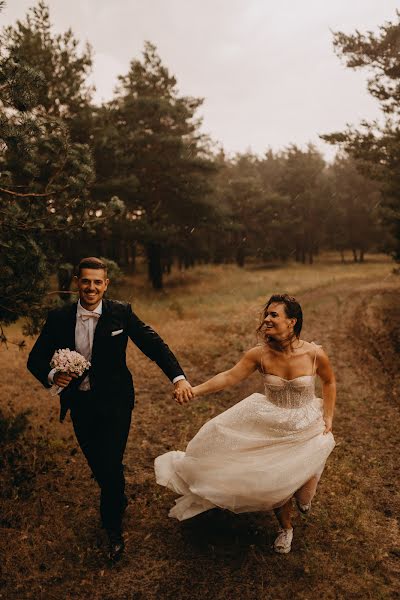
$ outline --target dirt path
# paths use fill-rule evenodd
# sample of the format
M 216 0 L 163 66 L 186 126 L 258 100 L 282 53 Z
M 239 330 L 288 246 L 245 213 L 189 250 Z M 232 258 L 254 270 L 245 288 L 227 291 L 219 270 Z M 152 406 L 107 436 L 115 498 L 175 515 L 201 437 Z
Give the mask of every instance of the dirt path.
M 53 420 L 48 428 L 49 408 L 41 406 L 32 417 L 37 430 L 51 431 L 62 447 L 56 449 L 53 463 L 38 477 L 34 495 L 20 503 L 21 517 L 6 527 L 8 558 L 3 565 L 3 582 L 6 587 L 0 598 L 131 600 L 228 600 L 307 599 L 323 597 L 327 599 L 390 599 L 398 597 L 400 542 L 396 515 L 400 506 L 398 487 L 398 451 L 400 439 L 400 421 L 399 382 L 394 354 L 399 342 L 400 320 L 397 298 L 399 282 L 391 279 L 380 283 L 370 280 L 339 282 L 311 290 L 300 296 L 306 317 L 305 338 L 322 343 L 332 359 L 338 378 L 338 402 L 334 430 L 337 446 L 328 462 L 310 517 L 296 517 L 293 550 L 288 556 L 277 556 L 270 550 L 276 528 L 273 515 L 266 514 L 232 515 L 222 511 L 211 511 L 182 524 L 166 517 L 175 496 L 155 485 L 152 468 L 153 457 L 169 449 L 182 448 L 204 420 L 262 386 L 255 376 L 237 388 L 220 394 L 218 408 L 211 401 L 191 406 L 183 413 L 172 403 L 158 370 L 144 360 L 142 368 L 147 370 L 146 389 L 142 384 L 126 458 L 128 490 L 131 500 L 125 523 L 127 548 L 124 560 L 111 570 L 104 560 L 104 537 L 98 530 L 97 515 L 93 500 L 97 492 L 72 438 L 70 427 L 61 429 Z

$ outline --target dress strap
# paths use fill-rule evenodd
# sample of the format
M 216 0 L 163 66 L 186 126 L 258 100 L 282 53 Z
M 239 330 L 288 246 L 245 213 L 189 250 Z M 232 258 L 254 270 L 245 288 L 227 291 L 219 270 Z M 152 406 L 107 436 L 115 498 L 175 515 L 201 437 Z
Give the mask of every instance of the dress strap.
M 316 373 L 316 362 L 318 349 L 318 345 L 314 342 L 310 342 L 315 346 L 315 351 L 313 365 L 312 375 L 315 375 Z
M 263 350 L 263 346 L 264 345 L 260 344 L 261 348 L 260 365 L 260 372 L 264 375 L 266 375 L 266 373 L 264 369 L 263 362 L 263 354 L 264 354 Z

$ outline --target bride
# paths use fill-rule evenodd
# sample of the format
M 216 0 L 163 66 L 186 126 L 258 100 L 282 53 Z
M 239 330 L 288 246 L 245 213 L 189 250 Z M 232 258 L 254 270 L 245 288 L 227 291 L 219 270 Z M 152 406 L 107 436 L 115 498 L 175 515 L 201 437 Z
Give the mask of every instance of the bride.
M 328 357 L 321 347 L 300 339 L 303 318 L 301 307 L 295 298 L 285 294 L 272 296 L 266 304 L 258 331 L 262 338 L 262 343 L 246 352 L 241 360 L 233 367 L 192 388 L 194 398 L 224 389 L 241 381 L 258 369 L 263 378 L 265 394 L 254 393 L 206 423 L 189 443 L 185 452 L 172 451 L 155 458 L 156 481 L 180 495 L 169 515 L 181 521 L 218 506 L 235 513 L 274 510 L 280 526 L 273 550 L 279 553 L 289 553 L 293 537 L 291 509 L 293 496 L 299 512 L 308 513 L 327 459 L 335 445 L 332 428 L 336 391 L 335 379 Z M 323 400 L 315 396 L 315 378 L 317 374 L 322 380 Z M 175 400 L 183 405 L 186 400 L 178 395 Z

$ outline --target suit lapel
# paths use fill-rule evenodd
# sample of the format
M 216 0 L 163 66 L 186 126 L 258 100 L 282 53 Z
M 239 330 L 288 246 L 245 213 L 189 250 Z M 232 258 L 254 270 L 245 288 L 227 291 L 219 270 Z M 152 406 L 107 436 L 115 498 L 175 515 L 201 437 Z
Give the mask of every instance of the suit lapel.
M 75 329 L 76 325 L 77 305 L 77 301 L 68 308 L 67 316 L 66 329 L 66 346 L 72 350 L 76 350 L 75 341 Z
M 98 346 L 99 341 L 106 331 L 110 320 L 111 314 L 111 309 L 110 304 L 107 300 L 103 298 L 102 313 L 99 319 L 95 330 L 93 342 L 92 353 L 92 359 L 94 355 Z

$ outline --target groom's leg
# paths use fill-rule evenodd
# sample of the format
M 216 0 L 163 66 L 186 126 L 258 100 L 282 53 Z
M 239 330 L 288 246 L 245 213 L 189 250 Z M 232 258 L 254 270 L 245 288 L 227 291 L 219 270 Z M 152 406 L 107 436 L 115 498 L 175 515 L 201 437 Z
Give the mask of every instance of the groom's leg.
M 125 483 L 123 461 L 123 457 L 128 437 L 131 420 L 131 411 L 130 407 L 121 407 L 114 413 L 106 417 L 104 424 L 104 433 L 102 437 L 102 452 L 97 471 L 96 479 L 98 480 L 101 490 L 100 509 L 103 525 L 107 530 L 121 530 L 122 518 L 127 503 L 127 499 L 125 495 Z
M 114 407 L 112 412 L 101 406 L 91 392 L 78 393 L 75 405 L 71 413 L 75 432 L 78 442 L 101 489 L 100 511 L 104 527 L 109 530 L 120 530 L 123 512 L 126 505 L 126 498 L 124 494 L 125 484 L 122 461 L 131 422 L 131 408 L 126 406 Z

